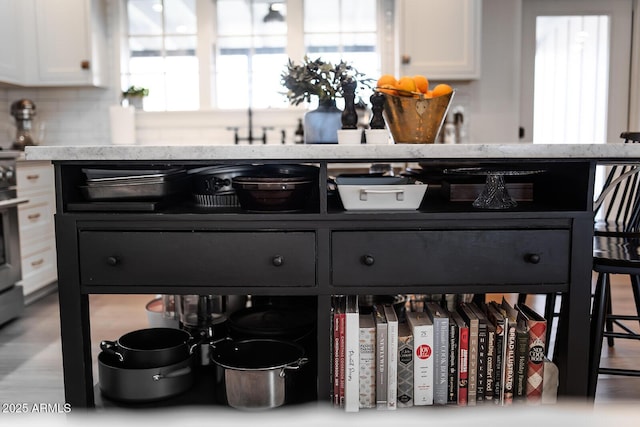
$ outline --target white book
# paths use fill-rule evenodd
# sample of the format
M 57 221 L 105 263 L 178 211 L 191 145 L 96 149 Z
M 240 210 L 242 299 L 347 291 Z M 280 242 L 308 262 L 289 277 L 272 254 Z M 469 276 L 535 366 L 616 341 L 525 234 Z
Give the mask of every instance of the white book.
M 355 412 L 359 411 L 360 392 L 359 389 L 359 340 L 360 336 L 359 325 L 359 317 L 357 295 L 347 295 L 345 318 L 345 411 L 350 412 Z
M 375 408 L 376 404 L 376 400 L 375 389 L 376 381 L 375 377 L 376 373 L 376 329 L 373 316 L 370 312 L 369 314 L 360 314 L 360 323 L 359 327 L 360 331 L 360 349 L 359 353 L 360 371 L 359 385 L 360 393 L 360 408 Z
M 387 321 L 388 332 L 387 333 L 387 356 L 388 354 L 387 363 L 387 409 L 392 410 L 397 410 L 397 393 L 398 377 L 397 379 L 398 369 L 397 363 L 398 355 L 398 319 L 393 307 L 390 305 L 385 305 L 384 310 Z
M 428 314 L 424 312 L 407 312 L 407 321 L 412 330 L 414 342 L 414 405 L 433 405 L 434 368 L 433 345 L 434 336 L 433 323 Z

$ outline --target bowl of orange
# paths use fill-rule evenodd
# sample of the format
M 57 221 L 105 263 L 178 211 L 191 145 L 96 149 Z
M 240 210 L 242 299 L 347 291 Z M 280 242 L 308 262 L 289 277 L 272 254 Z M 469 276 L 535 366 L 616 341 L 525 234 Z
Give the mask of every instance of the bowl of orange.
M 378 80 L 376 90 L 384 95 L 385 99 L 383 114 L 386 123 L 396 144 L 403 143 L 411 143 L 430 144 L 435 143 L 449 108 L 455 92 L 448 84 L 441 83 L 430 89 L 428 79 L 423 75 L 409 76 L 404 76 L 399 79 L 387 74 L 382 76 Z

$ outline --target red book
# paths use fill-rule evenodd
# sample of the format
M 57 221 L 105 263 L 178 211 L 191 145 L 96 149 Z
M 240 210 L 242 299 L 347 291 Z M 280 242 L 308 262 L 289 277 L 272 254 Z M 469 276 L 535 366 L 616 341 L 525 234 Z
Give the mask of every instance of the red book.
M 544 369 L 544 361 L 546 350 L 546 334 L 547 324 L 545 319 L 525 304 L 522 304 L 517 306 L 525 320 L 529 337 L 528 344 L 529 354 L 527 370 L 526 393 L 526 399 L 528 404 L 540 404 L 542 396 Z
M 342 310 L 338 315 L 339 319 L 339 405 L 342 409 L 344 407 L 345 387 L 345 314 Z
M 469 328 L 460 315 L 456 312 L 451 312 L 451 319 L 458 325 L 459 331 L 458 360 L 458 376 L 457 399 L 457 404 L 461 406 L 466 406 L 468 403 L 468 368 L 469 336 Z

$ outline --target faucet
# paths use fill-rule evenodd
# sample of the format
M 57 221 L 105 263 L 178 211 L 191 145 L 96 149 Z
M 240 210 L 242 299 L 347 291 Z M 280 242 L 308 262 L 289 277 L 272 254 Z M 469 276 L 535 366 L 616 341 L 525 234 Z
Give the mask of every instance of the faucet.
M 247 141 L 251 144 L 253 144 L 253 141 L 259 141 L 261 140 L 263 144 L 267 144 L 267 130 L 274 129 L 271 127 L 262 127 L 262 137 L 254 137 L 253 134 L 252 114 L 252 110 L 249 106 L 247 115 L 248 115 L 248 137 L 240 137 L 238 133 L 239 127 L 228 127 L 227 130 L 234 130 L 234 144 L 238 145 L 240 141 Z

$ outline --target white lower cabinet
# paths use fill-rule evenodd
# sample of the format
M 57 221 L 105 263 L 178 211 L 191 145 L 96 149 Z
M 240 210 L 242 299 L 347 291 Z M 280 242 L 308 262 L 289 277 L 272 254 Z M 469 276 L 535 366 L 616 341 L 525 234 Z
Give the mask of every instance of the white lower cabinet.
M 28 202 L 19 206 L 18 211 L 21 254 L 22 279 L 20 283 L 23 287 L 24 294 L 27 301 L 36 297 L 38 292 L 57 280 L 57 274 L 54 219 L 55 205 L 53 168 L 50 162 L 32 161 L 17 161 L 17 196 L 27 198 Z

